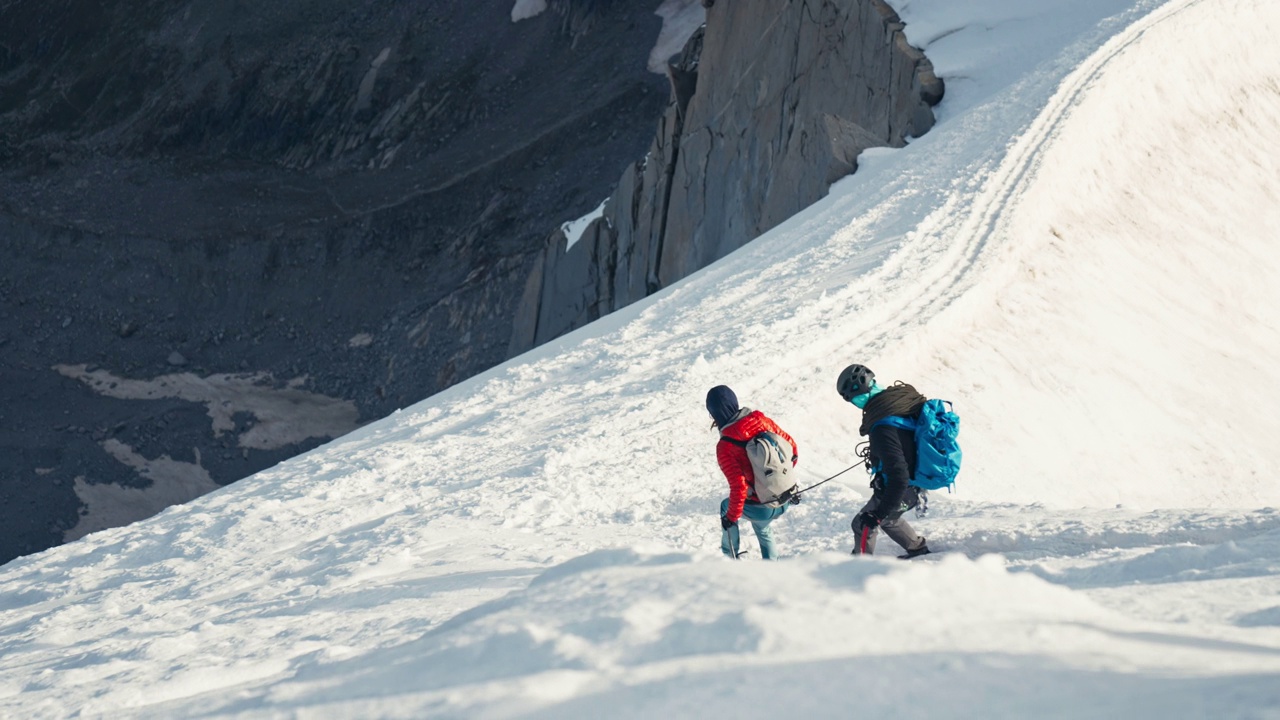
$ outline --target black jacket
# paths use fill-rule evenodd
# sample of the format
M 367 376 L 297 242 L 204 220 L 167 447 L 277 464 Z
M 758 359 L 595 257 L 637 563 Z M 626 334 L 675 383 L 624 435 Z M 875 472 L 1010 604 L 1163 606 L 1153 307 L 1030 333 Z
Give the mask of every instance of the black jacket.
M 917 455 L 914 435 L 912 431 L 888 425 L 873 426 L 884 417 L 897 416 L 914 419 L 918 417 L 926 398 L 909 385 L 897 384 L 876 395 L 867 403 L 860 432 L 869 437 L 868 467 L 877 470 L 871 486 L 878 499 L 876 513 L 881 519 L 894 511 L 900 504 L 916 469 Z

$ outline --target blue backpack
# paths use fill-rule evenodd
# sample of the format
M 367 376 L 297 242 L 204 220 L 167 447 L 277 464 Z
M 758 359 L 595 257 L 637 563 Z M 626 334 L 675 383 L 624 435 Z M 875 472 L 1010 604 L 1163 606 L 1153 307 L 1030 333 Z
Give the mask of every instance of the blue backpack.
M 887 425 L 913 431 L 916 439 L 917 455 L 916 471 L 909 484 L 925 490 L 938 490 L 946 487 L 950 493 L 960 468 L 962 452 L 958 444 L 959 420 L 958 415 L 952 411 L 950 402 L 931 398 L 925 402 L 916 420 L 893 416 L 879 420 L 872 427 Z

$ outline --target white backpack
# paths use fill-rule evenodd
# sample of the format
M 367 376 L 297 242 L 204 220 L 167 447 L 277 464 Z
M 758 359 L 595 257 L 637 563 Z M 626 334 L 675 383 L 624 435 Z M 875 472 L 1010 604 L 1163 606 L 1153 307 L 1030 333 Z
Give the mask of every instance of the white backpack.
M 755 493 L 761 504 L 770 507 L 779 507 L 790 498 L 791 493 L 798 487 L 791 475 L 793 469 L 791 445 L 783 436 L 764 430 L 746 441 L 742 441 L 723 436 L 722 439 L 745 449 L 751 464 L 754 476 L 753 483 Z

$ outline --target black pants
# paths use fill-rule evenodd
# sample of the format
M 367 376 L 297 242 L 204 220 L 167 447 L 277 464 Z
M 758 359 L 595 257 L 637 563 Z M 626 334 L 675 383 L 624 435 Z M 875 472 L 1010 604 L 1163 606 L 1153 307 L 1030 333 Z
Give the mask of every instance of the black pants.
M 864 527 L 860 520 L 862 512 L 879 512 L 883 501 L 881 492 L 877 490 L 853 520 L 851 526 L 855 536 L 855 545 L 852 554 L 873 554 L 879 529 L 884 530 L 885 534 L 905 550 L 910 551 L 918 550 L 926 544 L 926 539 L 916 533 L 903 516 L 909 510 L 916 507 L 920 501 L 920 491 L 915 486 L 908 486 L 899 507 L 884 515 L 879 527 Z

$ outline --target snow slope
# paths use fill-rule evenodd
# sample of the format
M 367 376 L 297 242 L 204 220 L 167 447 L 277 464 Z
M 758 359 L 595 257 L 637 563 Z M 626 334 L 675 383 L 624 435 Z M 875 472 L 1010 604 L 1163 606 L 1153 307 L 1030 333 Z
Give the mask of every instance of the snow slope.
M 890 711 L 904 717 L 1280 717 L 1280 490 L 1273 401 L 1280 397 L 1277 266 L 1280 102 L 1280 4 L 1264 0 L 909 0 L 896 6 L 948 85 L 937 128 L 900 151 L 871 151 L 829 197 L 727 259 L 636 305 L 303 456 L 139 524 L 101 532 L 0 568 L 0 717 L 627 717 L 732 715 L 848 718 Z M 814 482 L 853 465 L 859 415 L 833 392 L 836 373 L 854 360 L 957 404 L 967 459 L 955 496 L 938 495 L 918 528 L 947 553 L 912 562 L 848 556 L 848 520 L 870 492 L 858 470 L 821 487 L 774 525 L 786 558 L 776 564 L 719 558 L 716 510 L 724 491 L 702 402 L 707 388 L 725 382 L 799 438 L 802 473 Z

